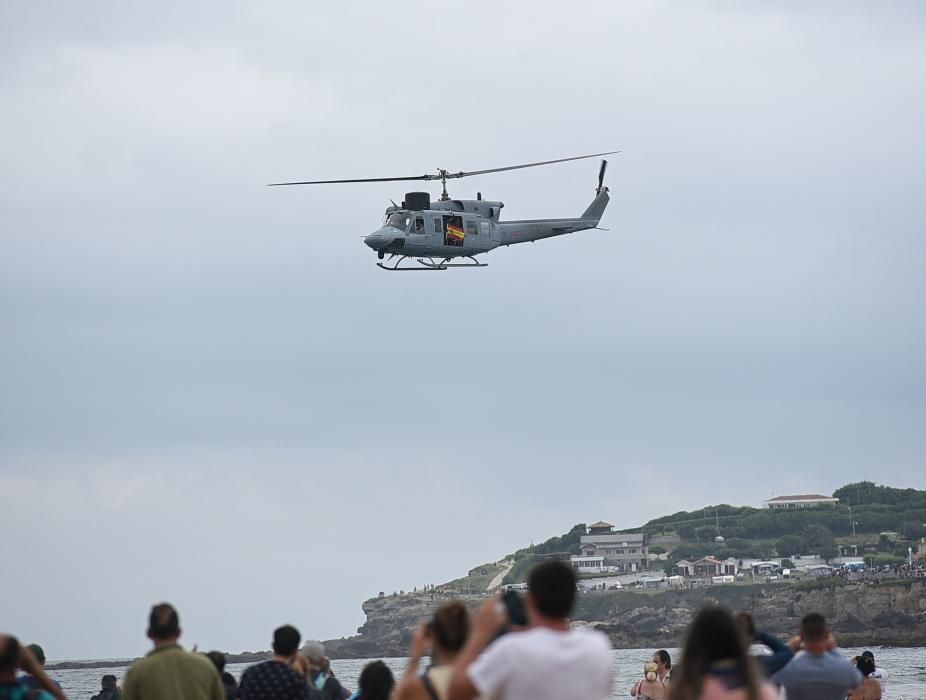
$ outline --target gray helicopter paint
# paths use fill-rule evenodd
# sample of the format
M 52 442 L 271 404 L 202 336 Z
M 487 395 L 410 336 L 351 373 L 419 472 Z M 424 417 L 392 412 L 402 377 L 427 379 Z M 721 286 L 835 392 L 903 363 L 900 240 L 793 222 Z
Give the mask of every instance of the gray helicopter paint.
M 408 215 L 407 229 L 386 225 L 366 237 L 364 243 L 374 250 L 388 254 L 442 258 L 449 259 L 484 254 L 498 247 L 536 241 L 597 227 L 609 201 L 608 189 L 602 186 L 593 201 L 580 217 L 497 222 L 492 218 L 466 212 L 475 211 L 489 213 L 490 208 L 497 212 L 503 203 L 480 200 L 458 200 L 431 203 L 431 209 L 422 211 L 406 210 L 394 206 L 386 209 L 386 218 L 393 214 Z M 445 226 L 442 220 L 452 214 L 462 215 L 465 234 L 462 245 L 446 245 Z M 425 230 L 421 232 L 414 231 L 415 221 L 419 216 L 425 220 Z M 470 234 L 469 221 L 477 224 L 476 234 Z M 436 230 L 434 224 L 435 219 L 442 221 L 440 232 Z

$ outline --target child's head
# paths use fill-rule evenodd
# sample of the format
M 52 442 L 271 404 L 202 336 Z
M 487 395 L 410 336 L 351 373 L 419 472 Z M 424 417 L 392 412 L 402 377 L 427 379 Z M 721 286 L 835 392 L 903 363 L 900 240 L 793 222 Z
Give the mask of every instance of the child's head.
M 650 661 L 644 664 L 644 673 L 646 680 L 651 681 L 655 681 L 657 677 L 657 670 L 658 668 L 656 663 Z

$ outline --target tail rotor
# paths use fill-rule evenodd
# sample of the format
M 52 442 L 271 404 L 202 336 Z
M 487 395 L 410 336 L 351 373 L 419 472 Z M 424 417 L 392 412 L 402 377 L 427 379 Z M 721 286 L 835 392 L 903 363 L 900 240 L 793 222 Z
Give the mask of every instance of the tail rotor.
M 595 193 L 599 193 L 603 190 L 608 190 L 603 185 L 605 173 L 607 168 L 607 160 L 602 159 L 598 177 L 598 186 Z

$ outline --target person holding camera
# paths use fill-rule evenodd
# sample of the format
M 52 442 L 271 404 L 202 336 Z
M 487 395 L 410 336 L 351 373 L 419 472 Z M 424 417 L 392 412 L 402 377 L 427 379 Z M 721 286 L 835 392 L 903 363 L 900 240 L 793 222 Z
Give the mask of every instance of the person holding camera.
M 505 623 L 512 621 L 496 597 L 481 606 L 475 616 L 471 633 L 455 663 L 448 700 L 471 700 L 479 695 L 497 700 L 559 700 L 570 697 L 592 700 L 610 698 L 613 691 L 613 658 L 610 643 L 604 634 L 590 629 L 570 629 L 569 619 L 576 597 L 576 577 L 571 565 L 551 559 L 535 566 L 528 575 L 528 591 L 524 599 L 527 627 L 522 631 L 513 631 L 498 637 Z
M 470 615 L 464 604 L 459 601 L 449 601 L 438 607 L 429 622 L 422 623 L 414 632 L 409 654 L 409 663 L 394 696 L 395 700 L 447 700 L 455 662 L 466 641 L 470 628 Z M 418 669 L 421 659 L 429 653 L 433 663 L 419 676 Z

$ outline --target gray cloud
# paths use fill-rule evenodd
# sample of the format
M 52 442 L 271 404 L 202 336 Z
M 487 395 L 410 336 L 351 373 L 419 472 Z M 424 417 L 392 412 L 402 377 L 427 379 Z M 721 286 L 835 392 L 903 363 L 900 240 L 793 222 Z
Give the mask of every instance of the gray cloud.
M 244 3 L 131 9 L 108 3 L 72 9 L 34 3 L 0 10 L 0 245 L 0 519 L 18 538 L 0 545 L 5 561 L 27 562 L 48 553 L 54 566 L 31 566 L 7 585 L 4 617 L 13 632 L 43 642 L 53 658 L 140 654 L 146 605 L 166 597 L 180 605 L 189 642 L 235 650 L 265 646 L 271 629 L 286 619 L 313 636 L 348 635 L 361 620 L 360 600 L 377 592 L 454 578 L 466 567 L 601 516 L 626 527 L 663 513 L 711 502 L 755 503 L 773 492 L 822 491 L 859 478 L 926 488 L 922 474 L 926 339 L 922 318 L 924 243 L 924 13 L 917 3 L 744 7 L 594 4 L 573 12 L 559 5 L 424 7 L 413 4 L 319 9 L 297 3 L 262 10 Z M 607 175 L 613 198 L 601 230 L 496 252 L 485 270 L 430 276 L 387 276 L 360 242 L 403 186 L 281 189 L 262 185 L 291 178 L 416 174 L 440 167 L 469 169 L 620 147 Z M 452 191 L 503 199 L 507 218 L 571 215 L 582 210 L 593 195 L 597 164 L 588 162 L 461 181 Z

